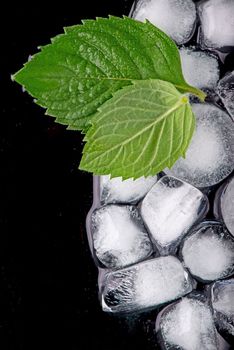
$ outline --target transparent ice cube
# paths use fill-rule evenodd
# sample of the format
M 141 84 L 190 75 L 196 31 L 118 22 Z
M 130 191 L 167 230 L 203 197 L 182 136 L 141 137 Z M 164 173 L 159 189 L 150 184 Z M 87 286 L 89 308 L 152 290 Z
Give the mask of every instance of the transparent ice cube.
M 151 235 L 154 242 L 161 254 L 174 253 L 181 240 L 191 227 L 195 223 L 204 217 L 208 208 L 208 201 L 206 196 L 200 191 L 191 185 L 187 183 L 170 176 L 164 176 L 154 185 L 143 200 L 141 206 L 140 211 L 143 219 Z
M 135 2 L 135 6 L 133 12 L 131 13 L 132 17 L 140 21 L 147 19 L 151 22 L 157 27 L 169 35 L 178 44 L 182 44 L 188 42 L 193 34 L 196 26 L 196 9 L 194 4 L 192 0 L 139 0 Z
M 200 36 L 199 40 L 202 46 L 207 47 L 213 49 L 222 49 L 222 51 L 228 50 L 229 48 L 234 46 L 234 0 L 207 0 L 199 2 L 198 7 L 198 13 L 200 18 L 201 24 Z
M 132 266 L 124 269 L 108 273 L 101 282 L 100 290 L 103 310 L 114 313 L 119 312 L 133 312 L 155 307 L 162 304 L 178 298 L 190 292 L 193 288 L 193 281 L 179 260 L 173 256 L 166 256 L 152 259 Z
M 157 317 L 156 326 L 157 335 L 163 349 L 168 350 L 176 349 L 191 350 L 219 350 L 218 338 L 213 318 L 212 311 L 208 304 L 195 295 L 192 297 L 185 297 L 165 308 Z
M 212 104 L 204 103 L 205 104 L 197 103 L 191 105 L 196 118 L 196 129 L 191 142 L 184 158 L 179 158 L 171 169 L 165 169 L 165 172 L 190 183 L 199 188 L 208 187 L 217 184 L 228 176 L 234 170 L 234 124 L 229 115 L 221 109 Z
M 203 89 L 214 89 L 218 83 L 219 77 L 219 66 L 217 57 L 204 51 L 191 47 L 187 48 L 183 47 L 179 49 L 182 63 L 182 68 L 185 79 L 189 84 L 198 88 Z
M 131 179 L 123 180 L 119 177 L 110 179 L 110 176 L 101 176 L 100 181 L 101 203 L 105 204 L 110 203 L 128 203 L 135 204 L 140 201 L 157 181 L 157 174 L 156 176 L 142 177 L 135 180 Z
M 227 183 L 222 185 L 221 188 L 217 191 L 214 204 L 214 210 L 216 218 L 221 218 L 224 222 L 230 233 L 234 236 L 234 177 L 232 177 Z
M 225 189 L 221 198 L 221 209 L 222 215 L 224 222 L 230 233 L 234 236 L 234 178 L 232 178 L 232 179 L 228 184 Z
M 233 120 L 234 122 L 234 72 L 230 72 L 226 74 L 219 82 L 216 90 L 224 105 L 226 109 L 229 113 Z
M 234 241 L 232 237 L 221 223 L 212 221 L 205 221 L 194 228 L 190 234 L 184 240 L 181 247 L 181 256 L 184 262 L 184 264 L 189 270 L 194 277 L 203 282 L 207 282 L 228 277 L 234 273 Z
M 234 279 L 218 281 L 213 284 L 211 290 L 211 296 L 212 304 L 214 311 L 215 320 L 217 327 L 220 331 L 234 336 Z
M 136 207 L 132 206 L 108 205 L 95 210 L 92 215 L 91 220 L 91 232 L 92 234 L 94 251 L 99 261 L 107 268 L 118 268 L 130 265 L 140 261 L 148 257 L 152 252 L 152 245 L 139 213 Z

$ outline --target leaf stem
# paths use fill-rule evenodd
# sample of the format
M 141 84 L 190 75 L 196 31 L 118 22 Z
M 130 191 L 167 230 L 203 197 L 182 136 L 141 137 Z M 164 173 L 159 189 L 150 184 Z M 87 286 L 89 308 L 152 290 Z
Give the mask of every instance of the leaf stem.
M 206 94 L 206 93 L 201 90 L 189 85 L 184 86 L 176 85 L 175 83 L 175 87 L 184 92 L 187 92 L 192 94 L 196 96 L 203 102 L 204 102 L 207 95 Z

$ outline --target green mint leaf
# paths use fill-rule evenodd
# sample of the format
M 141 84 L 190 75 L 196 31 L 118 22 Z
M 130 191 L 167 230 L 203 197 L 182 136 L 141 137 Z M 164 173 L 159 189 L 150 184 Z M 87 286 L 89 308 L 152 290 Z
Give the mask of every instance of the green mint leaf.
M 35 54 L 29 62 L 25 64 L 24 68 L 14 75 L 13 79 L 20 84 L 35 98 L 37 103 L 47 109 L 47 114 L 55 117 L 57 122 L 67 125 L 69 129 L 75 129 L 87 131 L 92 118 L 102 104 L 112 97 L 114 93 L 125 86 L 132 84 L 132 80 L 159 79 L 173 83 L 180 92 L 191 92 L 204 100 L 205 94 L 199 90 L 188 85 L 183 78 L 179 53 L 175 43 L 165 34 L 154 26 L 150 22 L 142 23 L 126 17 L 122 18 L 110 17 L 109 19 L 99 18 L 95 20 L 87 20 L 81 25 L 65 28 L 65 33 L 54 38 L 51 44 L 40 48 L 41 52 Z
M 111 174 L 113 177 L 120 176 L 124 179 L 132 177 L 136 178 L 144 176 L 154 175 L 166 167 L 171 167 L 179 156 L 184 156 L 192 136 L 195 124 L 195 119 L 193 114 L 187 97 L 179 92 L 171 83 L 159 80 L 146 80 L 144 81 L 134 81 L 132 86 L 128 86 L 115 93 L 113 98 L 100 107 L 98 112 L 92 121 L 93 125 L 89 130 L 84 140 L 87 142 L 84 148 L 83 157 L 80 165 L 80 169 L 92 172 L 97 175 Z

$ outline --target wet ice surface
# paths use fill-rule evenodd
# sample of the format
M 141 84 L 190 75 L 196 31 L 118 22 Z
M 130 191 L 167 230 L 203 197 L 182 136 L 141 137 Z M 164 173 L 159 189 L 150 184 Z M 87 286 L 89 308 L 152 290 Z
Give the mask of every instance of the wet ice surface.
M 148 193 L 142 202 L 140 211 L 143 219 L 148 229 L 152 236 L 155 243 L 161 254 L 173 253 L 183 237 L 197 220 L 202 219 L 207 211 L 208 203 L 207 197 L 204 194 L 194 187 L 182 181 L 169 176 L 165 176 L 159 180 Z
M 214 105 L 208 103 L 204 104 L 197 103 L 191 105 L 196 118 L 196 130 L 194 134 L 190 145 L 186 153 L 186 158 L 180 158 L 170 170 L 166 168 L 165 172 L 190 183 L 197 187 L 208 187 L 218 183 L 224 179 L 233 171 L 234 165 L 234 124 L 229 115 L 224 111 Z
M 225 107 L 233 119 L 234 122 L 234 72 L 228 72 L 219 82 L 217 88 L 217 90 L 216 90 L 222 101 Z
M 157 176 L 150 176 L 146 178 L 142 177 L 136 180 L 130 179 L 124 180 L 123 182 L 121 178 L 116 178 L 110 179 L 110 176 L 101 176 L 100 181 L 101 203 L 105 204 L 110 203 L 131 203 L 135 204 L 146 195 L 146 194 L 157 181 Z
M 201 41 L 202 46 L 210 48 L 220 48 L 224 49 L 229 47 L 234 46 L 234 0 L 207 0 L 205 1 L 201 1 L 198 5 L 198 13 L 200 18 L 201 24 L 200 43 Z
M 214 310 L 215 319 L 218 329 L 233 336 L 234 336 L 234 278 L 229 280 L 218 281 L 213 284 L 211 292 L 212 301 L 212 305 Z
M 183 73 L 186 81 L 191 85 L 201 89 L 214 89 L 218 83 L 219 77 L 219 67 L 218 60 L 215 56 L 203 51 L 196 49 L 192 47 L 188 48 L 183 47 L 179 50 L 181 55 L 182 67 Z
M 137 209 L 133 206 L 128 206 L 108 205 L 94 211 L 92 215 L 92 225 L 91 230 L 93 238 L 93 243 L 96 256 L 103 265 L 109 268 L 120 268 L 140 261 L 147 258 L 152 252 L 152 245 Z
M 177 348 L 185 350 L 219 350 L 217 335 L 211 309 L 207 304 L 198 298 L 194 297 L 193 298 L 185 297 L 178 302 L 164 309 L 161 314 L 159 320 L 157 319 L 158 326 L 157 330 L 159 333 L 163 349 L 173 349 Z
M 131 267 L 109 273 L 104 280 L 101 289 L 102 293 L 101 297 L 103 310 L 114 313 L 119 312 L 131 312 L 151 308 L 178 298 L 190 292 L 193 288 L 192 281 L 179 260 L 175 257 L 171 256 L 161 257 L 149 260 Z
M 234 236 L 234 178 L 232 178 L 232 179 L 228 184 L 225 189 L 221 197 L 221 209 L 222 217 L 226 226 L 231 234 Z
M 192 0 L 137 0 L 134 12 L 132 13 L 132 17 L 138 20 L 143 21 L 147 19 L 151 22 L 157 27 L 164 31 L 168 35 L 179 44 L 187 43 L 193 34 L 195 28 L 196 20 L 196 11 L 195 6 Z
M 203 223 L 194 228 L 192 232 L 184 241 L 181 248 L 181 255 L 185 265 L 189 270 L 192 275 L 202 281 L 207 282 L 227 277 L 233 274 L 234 270 L 234 240 L 222 224 L 214 222 L 203 222 Z

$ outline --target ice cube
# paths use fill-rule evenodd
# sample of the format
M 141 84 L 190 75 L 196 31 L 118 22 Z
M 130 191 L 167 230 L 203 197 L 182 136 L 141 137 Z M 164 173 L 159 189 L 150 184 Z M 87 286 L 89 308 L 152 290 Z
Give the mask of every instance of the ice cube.
M 179 44 L 185 43 L 189 41 L 193 34 L 196 26 L 196 9 L 194 4 L 192 0 L 137 0 L 133 12 L 131 13 L 132 17 L 140 21 L 147 19 L 171 37 L 175 41 Z
M 180 50 L 180 55 L 182 63 L 182 68 L 185 79 L 189 84 L 198 88 L 203 89 L 214 89 L 218 83 L 219 77 L 219 66 L 217 57 L 204 51 L 191 47 L 187 48 L 183 47 Z
M 110 176 L 101 176 L 100 179 L 101 204 L 114 203 L 128 203 L 135 204 L 140 201 L 157 181 L 157 176 L 142 177 L 135 180 L 129 179 L 123 181 L 120 177 L 111 179 Z
M 166 257 L 161 257 L 149 260 L 127 268 L 109 273 L 105 277 L 102 282 L 101 291 L 101 297 L 103 310 L 114 313 L 119 312 L 133 312 L 155 307 L 162 304 L 178 298 L 190 292 L 193 288 L 193 281 L 179 260 L 173 256 L 168 256 Z
M 219 82 L 216 90 L 224 105 L 226 109 L 229 113 L 233 120 L 234 122 L 234 71 L 226 74 Z
M 215 196 L 214 205 L 214 214 L 216 218 L 221 220 L 224 221 L 224 222 L 230 233 L 234 236 L 234 176 L 227 181 L 227 182 L 222 184 L 217 191 Z
M 227 277 L 234 273 L 234 241 L 224 226 L 220 223 L 212 221 L 205 221 L 193 229 L 191 233 L 185 239 L 181 247 L 181 256 L 184 262 L 184 265 L 189 269 L 190 273 L 200 281 L 207 282 Z
M 185 159 L 180 157 L 171 169 L 166 169 L 165 172 L 190 183 L 197 187 L 208 187 L 217 184 L 228 176 L 234 168 L 234 124 L 229 115 L 221 109 L 212 104 L 204 103 L 205 104 L 197 103 L 191 105 L 196 118 L 196 130 L 194 134 L 190 145 L 186 153 Z
M 217 281 L 212 285 L 211 292 L 211 296 L 212 304 L 214 311 L 215 320 L 218 330 L 225 333 L 229 334 L 234 337 L 234 278 L 229 280 Z
M 208 207 L 208 201 L 206 196 L 201 192 L 190 184 L 169 176 L 165 176 L 156 183 L 143 200 L 140 209 L 143 220 L 152 236 L 154 242 L 161 254 L 174 253 L 181 240 L 195 222 L 202 219 L 206 214 Z
M 140 261 L 148 257 L 152 252 L 152 245 L 137 208 L 133 206 L 108 205 L 98 209 L 93 212 L 91 220 L 91 230 L 93 241 L 94 251 L 99 261 L 107 268 L 120 268 Z
M 159 341 L 162 345 L 162 349 L 172 349 L 195 350 L 219 350 L 217 331 L 216 331 L 211 309 L 206 302 L 202 301 L 202 298 L 195 297 L 185 297 L 178 301 L 167 307 L 158 315 L 156 323 L 156 330 Z
M 201 28 L 200 33 L 199 40 L 202 46 L 215 49 L 222 49 L 222 51 L 225 51 L 234 45 L 234 0 L 206 0 L 202 1 L 198 4 L 198 13 L 200 18 L 201 24 Z
M 221 197 L 221 209 L 222 217 L 226 226 L 231 234 L 234 236 L 234 178 L 232 178 L 225 188 Z

